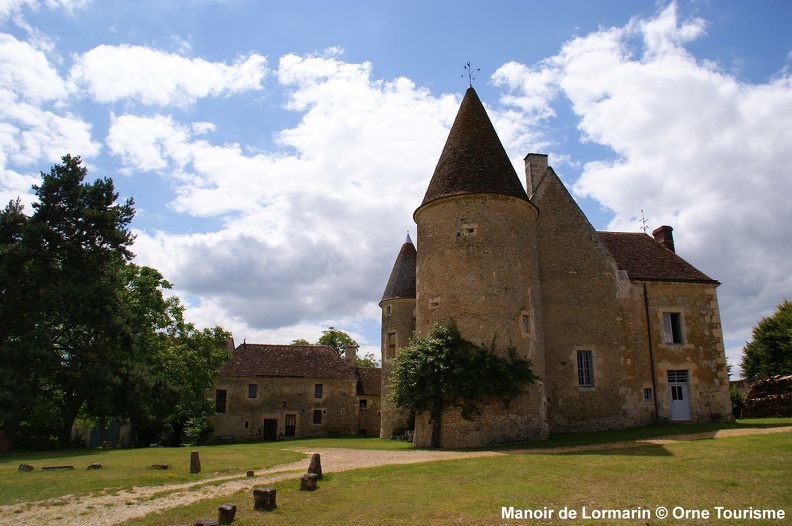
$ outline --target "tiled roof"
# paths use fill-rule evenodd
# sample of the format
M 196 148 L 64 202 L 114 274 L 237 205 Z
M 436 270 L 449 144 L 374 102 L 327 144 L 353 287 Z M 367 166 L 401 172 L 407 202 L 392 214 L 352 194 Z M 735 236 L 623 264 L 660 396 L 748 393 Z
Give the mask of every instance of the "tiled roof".
M 703 282 L 716 284 L 719 283 L 703 273 L 672 251 L 657 242 L 651 237 L 643 233 L 615 232 L 598 232 L 598 236 L 605 246 L 615 259 L 619 268 L 626 271 L 630 279 L 638 280 L 661 281 Z
M 380 303 L 390 299 L 401 298 L 416 298 L 416 259 L 417 255 L 415 245 L 410 241 L 403 244 L 395 262 Z
M 381 368 L 373 368 L 356 368 L 359 379 L 357 390 L 357 395 L 380 396 L 381 394 Z
M 356 379 L 354 372 L 348 367 L 332 348 L 325 346 L 312 346 L 247 344 L 243 343 L 234 350 L 231 360 L 220 368 L 220 376 L 233 377 L 281 377 L 323 379 Z
M 528 201 L 528 197 L 516 173 L 478 96 L 473 88 L 469 87 L 463 99 L 430 183 L 423 200 L 422 205 L 441 198 L 457 195 L 475 193 L 489 193 L 513 196 Z

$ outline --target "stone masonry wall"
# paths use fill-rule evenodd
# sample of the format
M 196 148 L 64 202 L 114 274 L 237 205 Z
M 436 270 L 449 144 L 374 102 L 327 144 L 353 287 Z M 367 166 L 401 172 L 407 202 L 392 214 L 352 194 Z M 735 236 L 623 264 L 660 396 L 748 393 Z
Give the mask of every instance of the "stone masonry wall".
M 235 435 L 235 441 L 249 441 L 262 440 L 264 419 L 278 419 L 277 433 L 278 437 L 286 434 L 285 415 L 296 415 L 296 437 L 325 436 L 329 434 L 349 435 L 358 434 L 358 403 L 356 394 L 357 380 L 338 380 L 320 379 L 235 377 L 218 379 L 214 389 L 225 389 L 227 393 L 226 413 L 216 413 L 212 420 L 214 430 L 209 438 L 210 442 L 223 435 Z M 248 384 L 257 384 L 257 398 L 248 398 Z M 322 410 L 322 424 L 313 424 L 313 410 Z M 314 398 L 316 383 L 322 383 L 322 398 Z
M 400 298 L 382 302 L 382 323 L 381 348 L 382 378 L 380 403 L 381 407 L 381 419 L 380 438 L 391 438 L 394 433 L 402 433 L 407 430 L 410 417 L 406 412 L 397 408 L 395 404 L 387 401 L 389 377 L 392 369 L 392 358 L 389 353 L 389 347 L 392 343 L 393 348 L 390 352 L 397 357 L 401 347 L 406 346 L 413 335 L 415 330 L 415 299 Z M 369 430 L 370 434 L 374 432 Z

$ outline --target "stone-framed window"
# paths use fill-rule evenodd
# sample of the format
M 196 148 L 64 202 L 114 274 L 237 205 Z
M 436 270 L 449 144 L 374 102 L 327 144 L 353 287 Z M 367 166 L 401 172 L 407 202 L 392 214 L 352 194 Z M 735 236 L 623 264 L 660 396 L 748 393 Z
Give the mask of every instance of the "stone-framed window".
M 385 308 L 385 315 L 387 316 L 391 315 L 391 307 L 390 305 L 386 305 Z
M 219 388 L 216 392 L 215 403 L 216 401 L 216 409 L 215 409 L 217 413 L 225 413 L 227 405 L 227 391 Z
M 315 386 L 314 398 L 318 399 L 322 399 L 323 397 L 323 384 L 319 383 L 318 382 Z
M 396 351 L 397 341 L 396 332 L 389 332 L 386 336 L 386 346 L 387 344 L 386 353 L 386 357 L 389 359 L 393 359 L 396 355 Z
M 359 407 L 360 411 L 366 411 L 368 408 L 367 399 L 360 399 L 359 403 Z
M 651 402 L 652 400 L 652 389 L 650 388 L 644 388 L 643 391 L 643 398 L 644 402 Z
M 577 362 L 578 384 L 581 387 L 593 387 L 594 383 L 594 377 L 593 364 L 592 351 L 586 350 L 577 351 Z
M 313 424 L 319 425 L 322 424 L 322 415 L 323 413 L 321 409 L 317 409 L 313 411 Z M 319 385 L 321 384 L 316 384 Z
M 672 345 L 685 343 L 684 342 L 682 314 L 678 312 L 663 312 L 663 343 Z
M 248 398 L 254 399 L 257 398 L 257 384 L 248 384 Z

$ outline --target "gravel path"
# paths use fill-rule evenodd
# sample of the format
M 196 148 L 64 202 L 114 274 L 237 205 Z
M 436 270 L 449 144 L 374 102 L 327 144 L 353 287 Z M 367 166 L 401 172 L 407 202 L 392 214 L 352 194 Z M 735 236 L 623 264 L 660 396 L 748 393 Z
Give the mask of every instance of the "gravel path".
M 310 458 L 258 472 L 255 477 L 229 476 L 205 479 L 200 482 L 148 487 L 138 487 L 108 495 L 70 496 L 16 505 L 0 506 L 0 524 L 30 526 L 50 523 L 74 526 L 109 526 L 149 514 L 191 504 L 198 501 L 230 494 L 283 480 L 298 478 L 300 473 L 306 472 Z M 329 473 L 394 464 L 405 464 L 470 458 L 525 454 L 556 454 L 574 451 L 613 449 L 651 444 L 660 445 L 682 441 L 708 439 L 757 434 L 792 432 L 792 426 L 774 428 L 719 431 L 628 442 L 569 447 L 504 451 L 436 451 L 418 450 L 384 451 L 341 449 L 294 450 L 307 454 L 320 453 L 323 473 Z

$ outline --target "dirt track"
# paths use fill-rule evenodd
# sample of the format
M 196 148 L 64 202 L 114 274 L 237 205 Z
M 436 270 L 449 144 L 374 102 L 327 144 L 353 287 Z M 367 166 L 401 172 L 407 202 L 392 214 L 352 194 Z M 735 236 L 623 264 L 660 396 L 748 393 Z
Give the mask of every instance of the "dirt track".
M 257 472 L 252 479 L 243 475 L 204 479 L 200 482 L 148 487 L 137 487 L 110 495 L 66 496 L 60 498 L 15 505 L 0 506 L 0 524 L 27 525 L 39 525 L 45 523 L 60 523 L 72 526 L 109 526 L 149 514 L 191 504 L 198 501 L 225 495 L 290 478 L 296 479 L 307 470 L 309 459 Z M 328 473 L 393 464 L 406 464 L 480 457 L 525 454 L 557 454 L 575 451 L 614 449 L 647 445 L 662 445 L 682 441 L 709 439 L 747 435 L 792 432 L 792 426 L 774 428 L 731 430 L 666 437 L 647 440 L 583 446 L 507 451 L 477 451 L 473 452 L 410 450 L 398 451 L 383 451 L 338 449 L 296 450 L 307 454 L 320 452 L 323 472 Z

